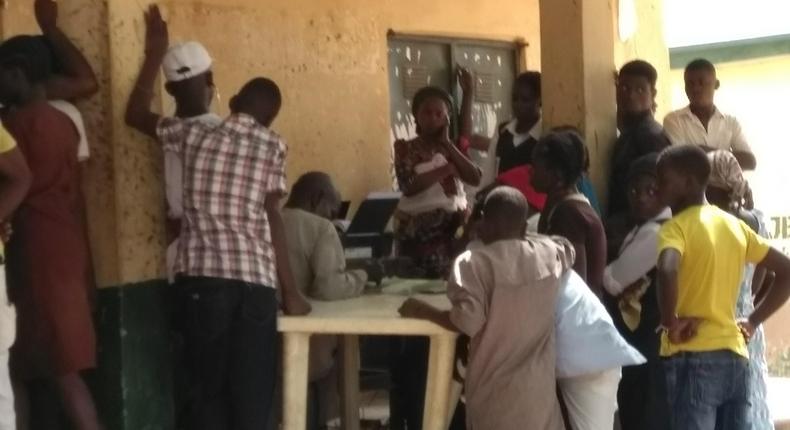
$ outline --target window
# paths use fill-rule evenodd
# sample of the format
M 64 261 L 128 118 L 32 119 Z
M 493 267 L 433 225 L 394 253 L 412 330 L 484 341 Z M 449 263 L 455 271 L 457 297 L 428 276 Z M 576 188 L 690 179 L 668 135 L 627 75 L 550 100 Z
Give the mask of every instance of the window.
M 468 67 L 476 77 L 475 99 L 472 116 L 474 133 L 491 137 L 497 126 L 511 117 L 511 90 L 517 71 L 518 57 L 521 47 L 514 43 L 481 41 L 433 37 L 416 37 L 391 34 L 388 41 L 391 143 L 398 139 L 409 139 L 416 136 L 414 119 L 411 114 L 411 100 L 417 90 L 428 85 L 436 86 L 449 92 L 459 104 L 461 99 L 461 91 L 455 81 L 457 66 Z M 475 153 L 471 156 L 478 164 L 484 155 Z M 456 114 L 461 106 L 456 105 Z

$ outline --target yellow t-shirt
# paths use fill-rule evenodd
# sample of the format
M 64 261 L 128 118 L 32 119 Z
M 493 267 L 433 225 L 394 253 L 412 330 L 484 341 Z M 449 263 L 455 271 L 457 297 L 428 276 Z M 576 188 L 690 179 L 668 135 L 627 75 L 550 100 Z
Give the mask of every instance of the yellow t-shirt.
M 0 123 L 0 155 L 1 155 L 12 150 L 16 147 L 16 141 L 4 127 Z M 0 259 L 4 257 L 4 244 L 0 240 Z
M 697 335 L 687 343 L 673 344 L 669 342 L 666 334 L 662 335 L 660 355 L 669 356 L 682 351 L 696 351 L 731 350 L 745 357 L 749 356 L 745 342 L 736 323 L 736 307 L 744 269 L 746 263 L 759 263 L 768 253 L 770 246 L 744 222 L 714 206 L 705 205 L 688 208 L 664 224 L 659 234 L 659 252 L 668 249 L 676 249 L 682 255 L 678 276 L 678 299 L 676 313 L 682 317 L 697 317 L 702 319 Z

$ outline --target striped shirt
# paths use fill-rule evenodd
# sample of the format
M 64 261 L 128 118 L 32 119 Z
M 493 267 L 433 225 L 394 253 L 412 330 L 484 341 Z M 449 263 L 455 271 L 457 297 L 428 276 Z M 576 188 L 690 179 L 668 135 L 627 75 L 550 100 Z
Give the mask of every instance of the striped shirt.
M 285 166 L 287 146 L 281 137 L 246 114 L 233 114 L 217 126 L 174 118 L 165 118 L 159 124 L 157 132 L 165 151 L 180 153 L 184 162 L 184 212 L 175 272 L 187 276 L 201 276 L 237 280 L 275 288 L 277 284 L 276 260 L 269 224 L 264 205 L 267 194 L 284 194 L 286 189 Z

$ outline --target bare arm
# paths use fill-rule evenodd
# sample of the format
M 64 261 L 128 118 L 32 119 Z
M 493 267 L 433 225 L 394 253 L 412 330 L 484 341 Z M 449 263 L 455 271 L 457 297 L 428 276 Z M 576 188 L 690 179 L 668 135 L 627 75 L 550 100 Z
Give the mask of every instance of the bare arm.
M 442 311 L 427 303 L 415 298 L 409 298 L 404 303 L 399 310 L 402 317 L 409 318 L 427 320 L 432 322 L 450 331 L 460 332 L 460 330 L 451 322 L 449 311 Z
M 752 326 L 757 327 L 765 321 L 787 302 L 790 297 L 790 259 L 776 249 L 771 248 L 765 258 L 758 267 L 761 267 L 774 273 L 775 277 L 774 281 L 764 294 L 764 298 L 757 304 L 753 313 L 749 316 L 748 321 Z
M 775 279 L 775 274 L 762 267 L 758 266 L 755 271 L 752 282 L 753 290 L 752 292 L 753 296 L 753 303 L 757 304 L 763 301 L 767 292 L 768 292 Z
M 311 311 L 311 307 L 297 287 L 294 280 L 289 259 L 284 225 L 280 211 L 280 202 L 281 194 L 275 194 L 271 193 L 266 195 L 264 205 L 270 227 L 272 244 L 275 252 L 277 273 L 282 294 L 284 311 L 290 315 L 303 315 L 307 314 Z
M 463 92 L 460 113 L 460 130 L 459 137 L 465 138 L 471 141 L 473 130 L 472 111 L 474 96 L 474 78 L 471 72 L 467 69 L 462 67 L 458 69 L 458 80 Z
M 447 164 L 443 166 L 421 174 L 417 174 L 411 182 L 403 189 L 402 188 L 403 195 L 409 197 L 421 193 L 435 184 L 454 174 L 454 169 L 452 164 Z
M 660 253 L 657 268 L 657 283 L 658 305 L 661 317 L 661 324 L 665 327 L 673 327 L 677 321 L 677 316 L 676 312 L 678 296 L 678 274 L 681 257 L 681 253 L 674 249 L 666 249 Z
M 32 181 L 32 176 L 24 157 L 17 147 L 0 155 L 0 220 L 8 220 L 26 196 Z
M 98 84 L 96 76 L 92 68 L 84 56 L 62 31 L 57 25 L 58 10 L 57 3 L 52 0 L 35 0 L 34 6 L 36 18 L 44 36 L 52 47 L 55 56 L 63 69 L 61 74 L 55 75 L 46 81 L 46 90 L 48 98 L 70 100 L 88 97 L 98 92 Z
M 145 16 L 146 28 L 145 57 L 139 75 L 130 95 L 126 108 L 125 119 L 126 124 L 151 137 L 157 138 L 156 129 L 161 117 L 150 109 L 154 94 L 154 86 L 162 61 L 167 50 L 169 41 L 167 25 L 162 19 L 160 11 L 156 5 L 151 6 Z
M 733 154 L 739 163 L 739 164 L 743 170 L 754 170 L 756 167 L 756 157 L 750 152 L 734 150 Z
M 444 142 L 444 146 L 448 149 L 449 159 L 448 161 L 454 165 L 458 172 L 459 177 L 466 183 L 473 186 L 477 186 L 480 184 L 482 174 L 480 169 L 468 158 L 447 138 Z

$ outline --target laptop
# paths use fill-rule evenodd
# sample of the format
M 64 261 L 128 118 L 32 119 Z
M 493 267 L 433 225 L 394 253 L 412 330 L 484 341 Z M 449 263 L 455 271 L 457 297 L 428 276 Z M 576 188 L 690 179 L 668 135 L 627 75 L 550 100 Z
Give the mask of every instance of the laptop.
M 376 192 L 368 195 L 356 212 L 345 234 L 346 237 L 354 237 L 377 236 L 383 234 L 401 198 L 401 193 L 397 192 Z

